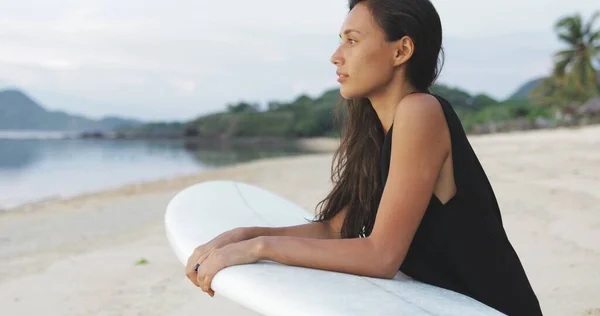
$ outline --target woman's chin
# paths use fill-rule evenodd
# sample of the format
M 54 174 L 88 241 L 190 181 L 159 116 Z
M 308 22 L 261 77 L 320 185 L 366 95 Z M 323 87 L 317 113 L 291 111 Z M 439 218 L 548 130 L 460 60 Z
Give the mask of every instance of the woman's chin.
M 343 98 L 348 100 L 353 99 L 357 99 L 362 97 L 361 94 L 356 91 L 342 85 L 340 88 L 340 94 Z

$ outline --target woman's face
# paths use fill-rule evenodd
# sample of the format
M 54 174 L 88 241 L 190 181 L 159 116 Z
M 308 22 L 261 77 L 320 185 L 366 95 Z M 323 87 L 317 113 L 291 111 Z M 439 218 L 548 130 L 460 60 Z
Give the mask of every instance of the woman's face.
M 349 99 L 366 97 L 373 92 L 386 85 L 392 79 L 394 68 L 394 46 L 385 41 L 385 34 L 374 21 L 370 11 L 364 3 L 359 3 L 348 14 L 341 28 L 341 41 L 340 45 L 331 57 L 331 62 L 337 66 L 338 81 L 341 85 L 340 92 L 344 98 Z

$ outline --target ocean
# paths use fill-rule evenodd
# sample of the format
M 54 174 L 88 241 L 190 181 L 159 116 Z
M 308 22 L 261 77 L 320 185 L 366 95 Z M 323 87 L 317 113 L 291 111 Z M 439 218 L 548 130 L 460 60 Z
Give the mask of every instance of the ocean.
M 208 148 L 191 148 L 182 141 L 86 139 L 63 139 L 64 134 L 53 132 L 24 132 L 0 131 L 0 210 L 13 208 L 22 204 L 52 199 L 66 198 L 81 194 L 115 188 L 125 185 L 197 173 L 260 158 L 302 154 L 294 150 L 254 148 L 232 149 L 215 146 Z

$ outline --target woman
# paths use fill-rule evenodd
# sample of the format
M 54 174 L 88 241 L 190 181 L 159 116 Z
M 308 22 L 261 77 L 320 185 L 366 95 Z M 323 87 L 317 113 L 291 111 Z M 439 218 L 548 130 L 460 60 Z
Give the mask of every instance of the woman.
M 414 279 L 465 294 L 508 315 L 541 315 L 541 310 L 518 257 L 507 238 L 494 194 L 486 176 L 466 137 L 459 120 L 449 103 L 442 98 L 429 94 L 428 90 L 438 75 L 442 39 L 440 18 L 429 0 L 350 0 L 350 10 L 342 27 L 341 43 L 330 60 L 336 66 L 341 95 L 345 100 L 345 123 L 341 145 L 335 154 L 332 178 L 335 187 L 323 201 L 316 221 L 304 225 L 275 228 L 253 227 L 234 229 L 197 248 L 189 259 L 186 272 L 191 281 L 212 296 L 211 280 L 218 271 L 228 266 L 270 260 L 286 264 L 381 278 L 392 278 L 399 270 Z

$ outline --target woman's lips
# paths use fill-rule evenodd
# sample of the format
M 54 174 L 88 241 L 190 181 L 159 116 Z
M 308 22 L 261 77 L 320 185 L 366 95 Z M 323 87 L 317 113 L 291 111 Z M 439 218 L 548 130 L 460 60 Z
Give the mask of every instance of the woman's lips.
M 348 77 L 348 75 L 341 73 L 337 72 L 336 74 L 338 75 L 337 81 L 340 82 L 345 81 Z

